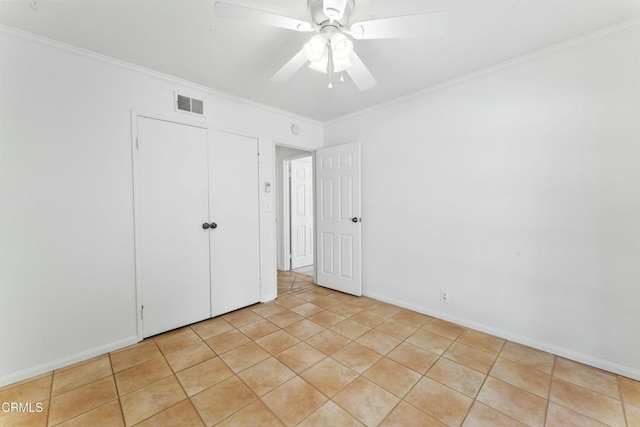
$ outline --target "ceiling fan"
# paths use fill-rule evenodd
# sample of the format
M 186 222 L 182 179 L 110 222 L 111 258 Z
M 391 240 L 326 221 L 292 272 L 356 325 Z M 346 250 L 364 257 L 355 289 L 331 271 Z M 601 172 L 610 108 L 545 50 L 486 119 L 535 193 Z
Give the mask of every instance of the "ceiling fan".
M 346 72 L 361 92 L 376 86 L 377 81 L 355 52 L 351 38 L 358 40 L 407 38 L 417 37 L 428 38 L 436 38 L 443 34 L 447 25 L 447 13 L 443 11 L 386 18 L 359 22 L 350 24 L 350 19 L 355 7 L 355 0 L 308 0 L 308 7 L 311 22 L 304 21 L 224 1 L 216 1 L 215 12 L 218 17 L 240 20 L 303 32 L 316 32 L 303 48 L 269 79 L 275 82 L 286 82 L 308 62 L 311 69 L 329 74 L 329 88 L 332 88 L 332 74 Z

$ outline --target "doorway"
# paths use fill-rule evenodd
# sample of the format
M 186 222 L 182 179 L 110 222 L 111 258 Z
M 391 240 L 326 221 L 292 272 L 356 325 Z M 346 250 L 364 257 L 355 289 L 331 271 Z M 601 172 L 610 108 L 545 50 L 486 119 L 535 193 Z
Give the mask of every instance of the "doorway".
M 276 188 L 277 210 L 278 270 L 278 292 L 295 287 L 291 279 L 298 278 L 300 282 L 312 281 L 314 276 L 314 236 L 315 232 L 314 219 L 314 171 L 313 152 L 285 146 L 276 145 Z
M 285 160 L 285 169 L 288 169 L 289 181 L 288 185 L 289 195 L 289 204 L 288 208 L 289 228 L 290 270 L 296 270 L 313 268 L 314 258 L 313 195 L 313 165 L 311 156 Z

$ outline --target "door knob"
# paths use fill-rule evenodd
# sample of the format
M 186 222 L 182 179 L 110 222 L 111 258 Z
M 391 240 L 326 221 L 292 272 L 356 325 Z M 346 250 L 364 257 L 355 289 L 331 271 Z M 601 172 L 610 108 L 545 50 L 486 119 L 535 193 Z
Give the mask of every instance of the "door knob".
M 352 222 L 356 223 L 359 222 L 359 218 L 357 217 L 353 217 L 352 220 Z
M 205 230 L 210 228 L 210 224 L 208 223 L 203 223 L 202 226 L 203 230 L 204 228 Z
M 217 228 L 217 224 L 215 222 L 211 222 L 209 225 L 210 228 L 213 229 Z

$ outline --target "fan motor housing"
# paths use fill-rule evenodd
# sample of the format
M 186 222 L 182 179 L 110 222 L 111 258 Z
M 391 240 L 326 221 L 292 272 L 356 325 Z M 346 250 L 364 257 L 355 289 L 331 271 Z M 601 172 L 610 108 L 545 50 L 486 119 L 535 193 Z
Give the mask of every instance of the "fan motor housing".
M 323 0 L 308 0 L 308 8 L 314 23 L 321 26 L 330 23 L 330 19 L 325 15 L 323 8 Z M 332 22 L 334 26 L 346 27 L 348 24 L 355 5 L 354 0 L 347 0 L 345 6 L 343 17 Z

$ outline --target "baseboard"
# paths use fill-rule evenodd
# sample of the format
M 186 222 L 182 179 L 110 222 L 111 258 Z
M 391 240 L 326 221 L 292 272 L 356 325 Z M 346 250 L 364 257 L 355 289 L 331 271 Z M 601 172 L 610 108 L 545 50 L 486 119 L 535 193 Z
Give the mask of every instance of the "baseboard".
M 268 294 L 270 295 L 262 296 L 262 297 L 260 302 L 263 303 L 269 302 L 274 300 L 278 297 L 277 296 L 276 294 Z
M 0 387 L 7 385 L 39 375 L 92 358 L 139 342 L 137 336 L 130 336 L 130 337 L 101 346 L 90 349 L 49 362 L 48 362 L 7 375 L 0 378 Z
M 640 370 L 571 350 L 527 337 L 509 332 L 504 330 L 491 327 L 466 319 L 453 316 L 437 311 L 429 309 L 369 292 L 364 292 L 362 295 L 378 300 L 434 317 L 464 326 L 540 350 L 601 369 L 636 380 L 640 381 Z

